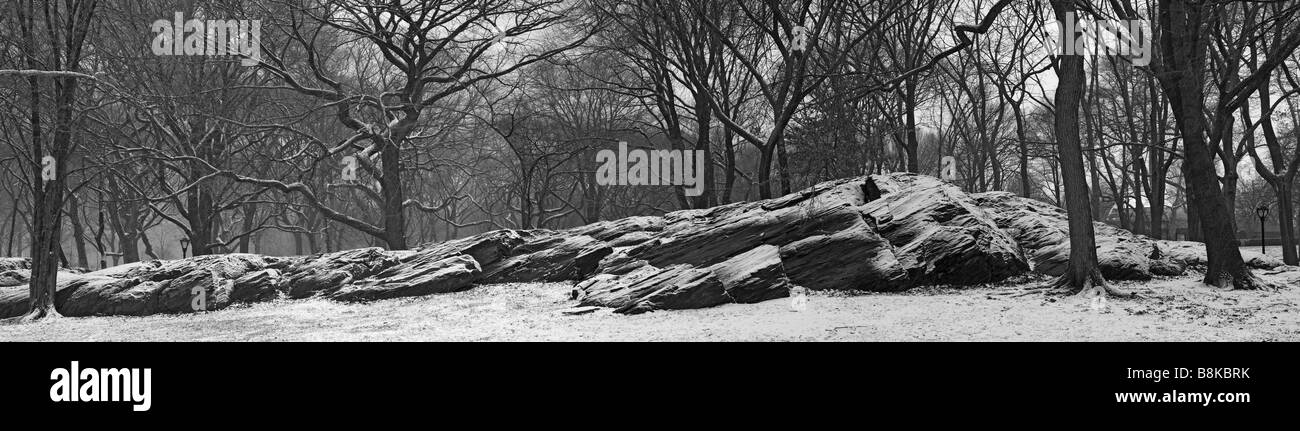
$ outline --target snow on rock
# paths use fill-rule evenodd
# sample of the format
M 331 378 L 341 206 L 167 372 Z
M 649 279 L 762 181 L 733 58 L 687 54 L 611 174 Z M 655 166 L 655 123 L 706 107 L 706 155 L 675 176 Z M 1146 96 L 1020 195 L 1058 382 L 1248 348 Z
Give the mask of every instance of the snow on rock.
M 989 212 L 999 227 L 1012 236 L 1033 263 L 1036 272 L 1054 276 L 1063 274 L 1068 264 L 1069 254 L 1068 216 L 1064 210 L 1043 202 L 1018 196 L 1005 192 L 986 192 L 972 195 L 975 201 Z M 1154 275 L 1172 276 L 1182 274 L 1186 264 L 1176 256 L 1167 256 L 1166 250 L 1156 241 L 1107 224 L 1094 222 L 1099 267 L 1104 277 L 1111 280 L 1149 280 Z
M 876 222 L 876 230 L 893 245 L 894 251 L 909 273 L 909 280 L 915 284 L 941 284 L 968 285 L 1000 281 L 1030 268 L 1015 239 L 998 227 L 988 212 L 958 188 L 931 177 L 906 174 L 874 175 L 866 182 L 870 200 L 863 208 Z
M 674 264 L 662 269 L 647 264 L 623 275 L 602 274 L 578 284 L 577 288 L 586 294 L 580 299 L 583 306 L 601 306 L 615 308 L 615 312 L 633 314 L 656 310 L 703 308 L 728 303 L 753 303 L 788 296 L 789 283 L 783 272 L 778 246 L 762 245 L 724 261 L 704 268 L 697 268 L 687 264 Z
M 31 265 L 31 260 L 28 258 L 0 257 L 0 272 L 3 272 L 13 270 L 29 270 Z
M 580 306 L 610 307 L 620 314 L 707 307 L 730 303 L 751 303 L 789 296 L 790 289 L 896 291 L 924 285 L 973 285 L 998 281 L 1030 270 L 1055 275 L 1063 272 L 1069 256 L 1067 216 L 1060 208 L 1003 192 L 968 194 L 935 178 L 910 174 L 887 174 L 830 181 L 774 199 L 598 222 L 566 230 L 499 230 L 399 251 L 367 248 L 285 258 L 243 254 L 201 256 L 177 260 L 138 262 L 84 274 L 60 272 L 55 305 L 65 316 L 139 315 L 194 312 L 197 292 L 203 292 L 203 311 L 244 303 L 313 297 L 352 302 L 455 292 L 490 283 L 574 281 Z M 1154 240 L 1100 223 L 1096 227 L 1099 261 L 1103 275 L 1113 280 L 1144 280 L 1156 275 L 1179 275 L 1189 266 L 1204 265 L 1204 247 L 1197 243 Z M 0 260 L 0 319 L 27 312 L 28 259 L 4 258 Z M 1281 265 L 1276 259 L 1244 251 L 1250 265 L 1264 269 Z
M 1160 246 L 1171 258 L 1180 262 L 1187 266 L 1197 266 L 1204 267 L 1207 262 L 1205 247 L 1203 243 L 1191 241 L 1176 241 L 1162 240 L 1158 242 Z M 1243 249 L 1241 255 L 1247 266 L 1258 269 L 1273 269 L 1283 265 L 1281 259 L 1271 256 L 1265 255 L 1253 250 Z

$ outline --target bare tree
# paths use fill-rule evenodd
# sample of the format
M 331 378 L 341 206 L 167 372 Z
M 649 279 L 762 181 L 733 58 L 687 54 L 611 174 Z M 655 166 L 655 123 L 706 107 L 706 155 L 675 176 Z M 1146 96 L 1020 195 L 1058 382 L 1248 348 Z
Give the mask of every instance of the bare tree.
M 43 2 L 38 9 L 36 2 L 25 0 L 10 4 L 6 11 L 16 17 L 25 59 L 25 70 L 9 73 L 0 70 L 0 75 L 25 76 L 30 90 L 31 162 L 39 166 L 47 155 L 54 163 L 53 172 L 42 172 L 41 168 L 32 168 L 34 193 L 33 215 L 32 269 L 29 287 L 30 310 L 21 320 L 29 321 L 59 315 L 54 306 L 54 297 L 61 255 L 62 225 L 65 204 L 67 164 L 75 152 L 73 138 L 74 118 L 80 81 L 85 77 L 80 70 L 84 44 L 92 28 L 97 1 L 76 1 L 72 0 Z M 51 141 L 45 143 L 41 101 L 44 96 L 43 80 L 52 84 L 54 116 Z
M 353 153 L 363 172 L 376 180 L 374 186 L 364 185 L 363 195 L 375 201 L 382 215 L 377 223 L 351 216 L 327 205 L 313 188 L 302 182 L 290 183 L 248 176 L 222 169 L 221 175 L 242 182 L 300 195 L 327 218 L 383 241 L 390 249 L 406 249 L 406 207 L 437 208 L 405 197 L 403 158 L 428 130 L 423 115 L 443 100 L 459 94 L 477 82 L 493 80 L 582 44 L 595 28 L 578 33 L 573 39 L 537 49 L 539 38 L 570 23 L 566 2 L 555 0 L 424 0 L 413 2 L 376 3 L 371 1 L 287 2 L 285 7 L 294 13 L 280 23 L 285 33 L 271 37 L 283 41 L 281 45 L 262 43 L 265 58 L 260 67 L 280 79 L 284 84 L 265 88 L 291 91 L 323 102 L 322 108 L 335 110 L 338 123 L 351 133 L 341 142 L 327 145 L 322 139 L 311 138 L 321 149 L 320 159 Z M 382 59 L 378 71 L 393 80 L 371 85 L 364 76 L 354 76 L 334 63 L 352 55 L 364 57 L 368 49 L 377 50 Z M 292 130 L 288 124 L 262 126 Z M 300 60 L 306 65 L 298 66 L 292 60 Z
M 1183 142 L 1185 157 L 1182 172 L 1187 184 L 1189 207 L 1200 218 L 1200 229 L 1206 246 L 1208 263 L 1204 283 L 1223 288 L 1254 289 L 1263 283 L 1251 273 L 1243 261 L 1233 227 L 1232 213 L 1216 175 L 1213 161 L 1218 143 L 1222 142 L 1232 115 L 1269 76 L 1300 44 L 1300 32 L 1283 30 L 1281 23 L 1287 22 L 1286 13 L 1273 18 L 1280 40 L 1270 46 L 1261 65 L 1245 78 L 1233 85 L 1221 87 L 1215 104 L 1212 108 L 1206 105 L 1203 81 L 1206 71 L 1207 48 L 1210 41 L 1207 31 L 1220 16 L 1215 12 L 1224 5 L 1218 2 L 1192 2 L 1185 0 L 1160 0 L 1159 22 L 1161 31 L 1158 41 L 1161 52 L 1157 75 L 1170 102 Z M 1208 125 L 1205 113 L 1212 109 L 1214 121 Z M 1299 5 L 1291 5 L 1288 11 L 1294 11 Z
M 1056 285 L 1071 289 L 1078 289 L 1079 295 L 1122 294 L 1108 285 L 1099 270 L 1088 188 L 1085 176 L 1079 125 L 1079 110 L 1084 89 L 1084 63 L 1081 55 L 1060 55 L 1055 62 L 1059 79 L 1055 100 L 1055 131 L 1065 192 L 1064 202 L 1069 221 L 1070 257 L 1067 269 Z M 1066 15 L 1078 12 L 1071 0 L 1051 0 L 1051 7 L 1058 21 L 1066 22 Z M 1062 34 L 1062 40 L 1074 40 L 1075 35 Z

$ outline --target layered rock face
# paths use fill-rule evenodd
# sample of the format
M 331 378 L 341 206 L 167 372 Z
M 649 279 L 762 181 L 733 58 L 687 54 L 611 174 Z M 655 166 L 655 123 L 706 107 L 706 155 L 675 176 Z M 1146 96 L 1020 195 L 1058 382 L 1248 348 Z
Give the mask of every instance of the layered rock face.
M 935 178 L 910 174 L 890 174 L 831 181 L 776 199 L 600 222 L 567 230 L 499 230 L 402 251 L 367 248 L 299 257 L 275 257 L 235 254 L 135 263 L 83 274 L 60 273 L 55 305 L 64 316 L 137 315 L 215 310 L 242 303 L 314 297 L 353 302 L 454 292 L 489 283 L 573 281 L 578 305 L 610 307 L 621 313 L 708 307 L 730 303 L 752 303 L 788 296 L 792 285 L 818 290 L 896 291 L 924 285 L 964 286 L 995 282 L 1030 270 L 1059 276 L 1068 261 L 1068 224 L 1063 209 L 1003 192 L 968 194 Z M 1178 275 L 1189 265 L 1204 265 L 1204 248 L 1200 244 L 1154 240 L 1097 223 L 1098 251 L 1103 273 L 1108 279 L 1143 280 L 1156 275 Z M 26 259 L 0 258 L 0 318 L 17 316 L 26 312 L 28 265 Z M 1247 256 L 1254 265 L 1271 268 L 1281 263 L 1259 256 Z

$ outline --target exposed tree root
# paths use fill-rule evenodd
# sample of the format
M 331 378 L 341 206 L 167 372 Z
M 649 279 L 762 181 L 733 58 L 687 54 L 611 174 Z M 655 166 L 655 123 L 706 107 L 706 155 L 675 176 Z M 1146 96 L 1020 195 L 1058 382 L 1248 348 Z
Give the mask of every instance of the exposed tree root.
M 1212 276 L 1212 272 L 1207 271 L 1203 283 L 1220 290 L 1277 290 L 1278 286 L 1263 280 L 1256 276 L 1247 269 L 1243 268 L 1234 275 L 1231 271 L 1220 271 L 1217 276 Z
M 1049 286 L 1052 290 L 1050 294 L 1071 295 L 1087 298 L 1095 297 L 1104 295 L 1125 298 L 1134 298 L 1139 297 L 1136 293 L 1123 291 L 1109 284 L 1096 268 L 1091 269 L 1086 276 L 1076 277 L 1072 268 L 1067 268 L 1066 272 Z
M 47 308 L 37 308 L 30 311 L 19 319 L 17 323 L 32 323 L 40 320 L 49 319 L 57 319 L 63 317 L 52 307 Z

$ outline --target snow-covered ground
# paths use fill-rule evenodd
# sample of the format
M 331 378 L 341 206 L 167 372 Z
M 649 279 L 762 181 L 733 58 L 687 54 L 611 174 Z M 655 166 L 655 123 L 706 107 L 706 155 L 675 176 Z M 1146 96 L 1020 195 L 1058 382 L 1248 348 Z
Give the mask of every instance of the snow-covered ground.
M 1282 248 L 1279 246 L 1267 246 L 1265 249 L 1265 254 L 1276 257 L 1280 259 L 1282 258 Z M 1260 252 L 1261 248 L 1258 246 L 1244 246 L 1239 248 L 1244 251 L 1256 252 Z
M 1199 284 L 1193 276 L 1119 285 L 1146 296 L 1141 299 L 1110 299 L 1106 310 L 1096 312 L 1087 301 L 1070 297 L 1049 297 L 1039 294 L 1016 297 L 996 293 L 1045 282 L 1043 278 L 1015 280 L 1011 283 L 967 289 L 929 288 L 894 294 L 812 294 L 806 311 L 792 311 L 788 299 L 696 310 L 656 312 L 633 316 L 614 315 L 604 311 L 572 317 L 558 312 L 571 306 L 568 284 L 517 284 L 481 286 L 465 292 L 354 305 L 319 299 L 270 302 L 193 315 L 161 315 L 145 317 L 60 318 L 38 323 L 0 326 L 0 340 L 141 341 L 329 341 L 341 340 L 462 341 L 587 341 L 671 340 L 676 341 L 823 340 L 835 341 L 1149 341 L 1300 341 L 1300 269 L 1282 272 L 1256 271 L 1283 288 L 1276 291 L 1218 291 Z

